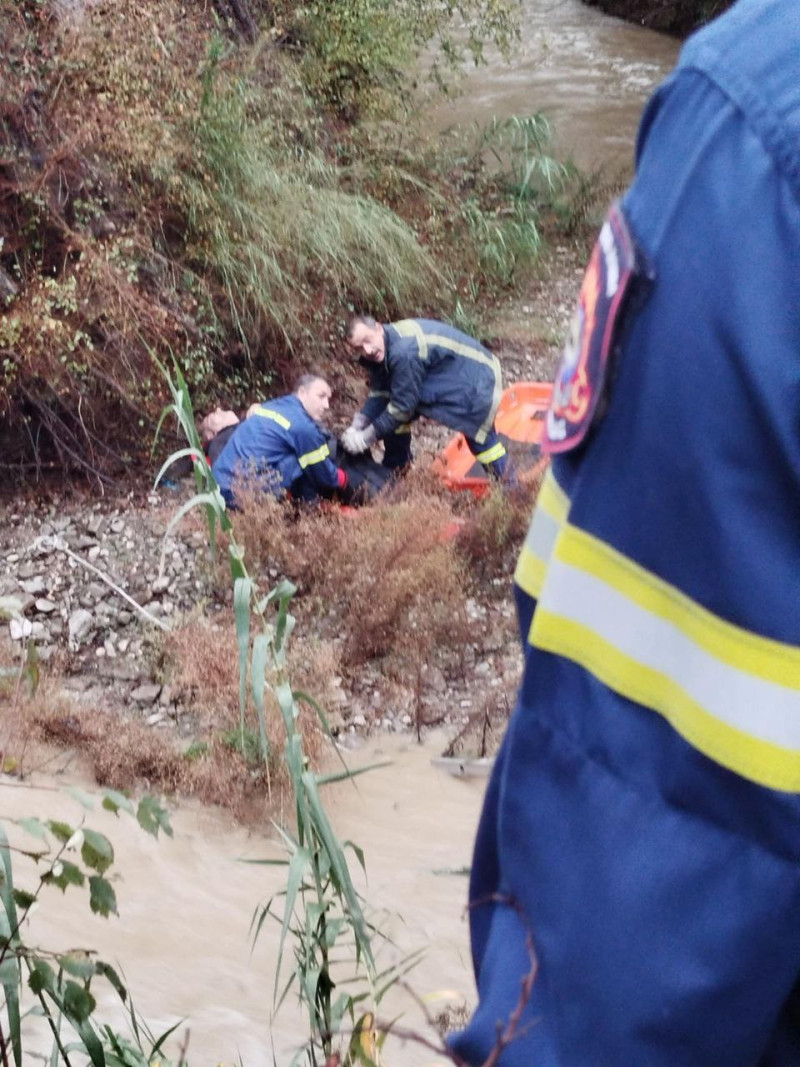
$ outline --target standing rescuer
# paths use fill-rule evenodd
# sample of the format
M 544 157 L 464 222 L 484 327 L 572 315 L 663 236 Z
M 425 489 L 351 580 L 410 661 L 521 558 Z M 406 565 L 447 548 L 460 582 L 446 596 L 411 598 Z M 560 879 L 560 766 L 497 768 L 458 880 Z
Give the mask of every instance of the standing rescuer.
M 800 211 L 800 7 L 795 0 L 743 0 L 685 44 L 677 69 L 649 102 L 640 128 L 635 181 L 604 226 L 586 274 L 572 335 L 558 375 L 545 433 L 553 459 L 515 575 L 526 668 L 519 701 L 493 771 L 477 837 L 470 889 L 470 921 L 479 1003 L 471 1022 L 451 1043 L 461 1062 L 514 1067 L 787 1067 L 800 1064 Z
M 328 442 L 319 424 L 329 407 L 331 389 L 323 378 L 315 374 L 305 374 L 297 381 L 295 393 L 251 406 L 246 420 L 238 425 L 212 466 L 212 471 L 228 506 L 234 506 L 234 485 L 237 480 L 246 481 L 278 496 L 288 491 L 296 499 L 309 502 L 347 488 L 347 474 L 331 460 Z
M 385 326 L 362 314 L 348 320 L 345 337 L 348 347 L 359 354 L 361 363 L 370 370 L 370 394 L 341 439 L 345 449 L 353 453 L 364 452 L 379 440 L 384 440 L 384 466 L 401 470 L 412 461 L 410 423 L 421 414 L 463 433 L 472 452 L 494 478 L 508 477 L 508 454 L 493 425 L 502 392 L 502 374 L 498 359 L 475 340 L 444 323 L 425 319 L 407 319 Z

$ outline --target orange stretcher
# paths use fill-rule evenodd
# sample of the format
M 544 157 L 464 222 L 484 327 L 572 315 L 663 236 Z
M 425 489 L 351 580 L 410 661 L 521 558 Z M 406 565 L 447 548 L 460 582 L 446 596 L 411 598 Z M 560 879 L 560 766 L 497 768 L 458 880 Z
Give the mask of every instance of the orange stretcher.
M 542 459 L 539 443 L 542 435 L 545 415 L 550 403 L 552 383 L 520 382 L 509 387 L 503 392 L 495 420 L 495 426 L 514 463 L 519 477 L 524 480 L 525 474 L 538 466 Z M 485 469 L 470 451 L 462 434 L 458 433 L 448 443 L 433 461 L 432 468 L 443 483 L 451 490 L 468 490 L 479 498 L 488 492 L 490 481 Z

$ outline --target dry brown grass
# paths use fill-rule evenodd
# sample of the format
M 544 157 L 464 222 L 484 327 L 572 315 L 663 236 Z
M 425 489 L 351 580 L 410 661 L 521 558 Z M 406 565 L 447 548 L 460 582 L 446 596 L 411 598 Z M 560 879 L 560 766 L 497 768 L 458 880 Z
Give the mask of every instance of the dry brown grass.
M 454 518 L 450 500 L 408 484 L 377 504 L 354 513 L 324 507 L 294 511 L 261 494 L 242 494 L 243 509 L 235 516 L 235 536 L 245 547 L 245 557 L 252 570 L 271 581 L 279 573 L 289 576 L 299 587 L 297 610 L 331 633 L 343 647 L 342 659 L 350 671 L 374 659 L 388 658 L 386 668 L 414 680 L 419 665 L 429 659 L 434 650 L 447 656 L 448 650 L 459 653 L 466 636 L 464 569 L 451 537 Z
M 475 579 L 491 580 L 513 574 L 517 559 L 529 525 L 534 505 L 542 481 L 542 472 L 537 472 L 536 476 L 511 493 L 498 486 L 492 487 L 467 518 L 457 537 L 457 549 Z
M 193 797 L 207 803 L 223 806 L 245 821 L 256 821 L 266 815 L 270 807 L 264 773 L 256 773 L 246 760 L 219 737 L 211 737 L 197 756 L 181 752 L 171 734 L 109 712 L 55 704 L 40 703 L 32 716 L 40 740 L 78 752 L 87 759 L 92 774 L 99 785 L 122 790 L 144 787 L 170 795 Z M 279 803 L 282 795 L 278 789 L 273 794 L 273 802 Z
M 224 622 L 215 623 L 203 618 L 194 618 L 168 635 L 164 642 L 161 668 L 174 691 L 193 719 L 194 732 L 199 736 L 237 729 L 240 723 L 238 650 L 233 620 L 226 614 Z M 335 649 L 328 643 L 309 635 L 299 634 L 293 638 L 289 648 L 288 669 L 294 688 L 310 692 L 323 707 L 336 699 L 334 679 L 338 678 L 338 658 Z M 268 741 L 275 758 L 270 769 L 279 779 L 281 773 L 279 755 L 283 750 L 285 735 L 279 707 L 268 685 L 265 695 L 265 713 Z M 312 712 L 303 710 L 298 723 L 304 735 L 304 749 L 315 765 L 318 761 L 322 744 L 321 734 Z M 247 710 L 247 728 L 254 732 L 257 728 L 255 710 L 250 703 Z
M 287 803 L 288 783 L 282 760 L 285 735 L 276 702 L 267 700 L 267 731 L 272 755 L 267 769 L 258 758 L 254 712 L 249 708 L 244 749 L 239 742 L 238 671 L 233 625 L 216 627 L 206 619 L 195 619 L 169 636 L 161 651 L 161 668 L 181 697 L 185 714 L 191 717 L 191 739 L 178 740 L 173 729 L 158 729 L 118 712 L 80 705 L 62 693 L 60 676 L 49 669 L 34 693 L 25 679 L 19 686 L 14 678 L 2 689 L 3 713 L 0 723 L 0 768 L 24 776 L 42 765 L 42 744 L 75 753 L 87 761 L 89 770 L 99 785 L 124 790 L 140 788 L 197 799 L 229 809 L 244 822 L 258 822 Z M 309 639 L 296 642 L 292 671 L 295 684 L 323 697 L 333 693 L 332 680 L 336 675 L 336 655 L 327 645 Z M 318 766 L 325 741 L 313 710 L 304 707 L 298 720 L 312 766 Z

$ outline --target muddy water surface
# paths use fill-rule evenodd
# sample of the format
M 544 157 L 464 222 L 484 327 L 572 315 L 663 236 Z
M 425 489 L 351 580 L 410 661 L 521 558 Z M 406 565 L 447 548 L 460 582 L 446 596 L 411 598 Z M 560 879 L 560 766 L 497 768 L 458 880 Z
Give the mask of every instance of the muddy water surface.
M 652 91 L 674 65 L 680 44 L 674 39 L 600 13 L 577 0 L 522 0 L 521 41 L 509 64 L 490 54 L 487 64 L 472 71 L 464 80 L 463 93 L 454 101 L 438 105 L 429 112 L 430 126 L 440 131 L 451 125 L 484 124 L 493 119 L 542 112 L 551 120 L 555 131 L 555 148 L 560 156 L 572 156 L 579 165 L 588 169 L 602 163 L 614 170 L 631 170 L 635 133 L 642 108 Z
M 185 1016 L 190 1033 L 189 1060 L 198 1067 L 241 1060 L 245 1067 L 265 1067 L 274 1061 L 284 1067 L 304 1030 L 291 1004 L 269 1025 L 278 929 L 268 923 L 251 957 L 247 930 L 256 904 L 264 902 L 283 884 L 279 868 L 244 865 L 238 859 L 281 856 L 274 839 L 234 827 L 225 816 L 185 804 L 173 813 L 174 839 L 152 840 L 128 818 L 117 819 L 104 811 L 87 813 L 49 779 L 38 787 L 21 787 L 5 780 L 0 791 L 0 815 L 5 819 L 35 814 L 76 823 L 82 817 L 113 840 L 117 856 L 119 918 L 106 921 L 92 916 L 83 893 L 49 891 L 24 936 L 31 943 L 54 949 L 90 947 L 123 969 L 140 1013 L 158 1032 Z M 369 875 L 363 890 L 378 922 L 396 939 L 399 954 L 425 946 L 427 954 L 408 980 L 419 997 L 448 990 L 452 1001 L 474 998 L 465 917 L 466 877 L 455 872 L 468 865 L 484 786 L 483 781 L 456 779 L 431 766 L 430 758 L 443 750 L 444 738 L 432 736 L 422 748 L 409 739 L 382 739 L 347 757 L 355 765 L 386 756 L 393 764 L 358 778 L 358 786 L 337 784 L 327 794 L 336 832 L 364 847 Z M 414 1043 L 397 1041 L 386 1053 L 388 1067 L 428 1067 L 436 1062 L 435 1054 Z M 403 1025 L 433 1037 L 410 993 L 400 989 L 384 1009 L 388 1018 L 404 1011 Z M 122 1021 L 112 996 L 101 1002 L 102 1011 Z M 434 998 L 429 1004 L 434 1014 L 440 1003 Z

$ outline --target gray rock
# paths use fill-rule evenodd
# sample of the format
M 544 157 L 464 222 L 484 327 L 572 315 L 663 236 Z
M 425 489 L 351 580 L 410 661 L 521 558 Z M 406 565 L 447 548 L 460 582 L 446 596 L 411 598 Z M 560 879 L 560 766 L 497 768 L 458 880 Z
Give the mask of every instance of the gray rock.
M 442 693 L 446 691 L 447 687 L 447 682 L 443 673 L 439 668 L 434 665 L 429 665 L 422 671 L 422 683 L 424 688 L 435 693 Z
M 12 641 L 20 641 L 30 636 L 32 632 L 32 623 L 27 619 L 12 618 L 9 623 L 9 633 Z
M 147 718 L 147 725 L 152 726 L 157 725 L 163 721 L 165 716 L 163 712 L 159 711 L 152 714 Z
M 152 704 L 158 699 L 162 687 L 155 683 L 146 683 L 139 686 L 132 691 L 130 695 L 132 700 L 138 703 L 147 704 Z
M 168 590 L 170 583 L 170 578 L 165 575 L 155 579 L 152 583 L 151 588 L 153 594 L 158 594 Z
M 69 638 L 71 643 L 76 645 L 81 643 L 91 632 L 94 626 L 94 618 L 92 613 L 80 607 L 70 615 L 68 623 Z
M 44 614 L 49 614 L 56 610 L 56 604 L 52 601 L 46 598 L 39 598 L 35 600 L 35 608 L 37 612 Z
M 112 659 L 105 657 L 102 663 L 98 665 L 97 669 L 99 674 L 105 678 L 120 681 L 134 682 L 140 679 L 140 671 L 136 664 L 126 659 Z

